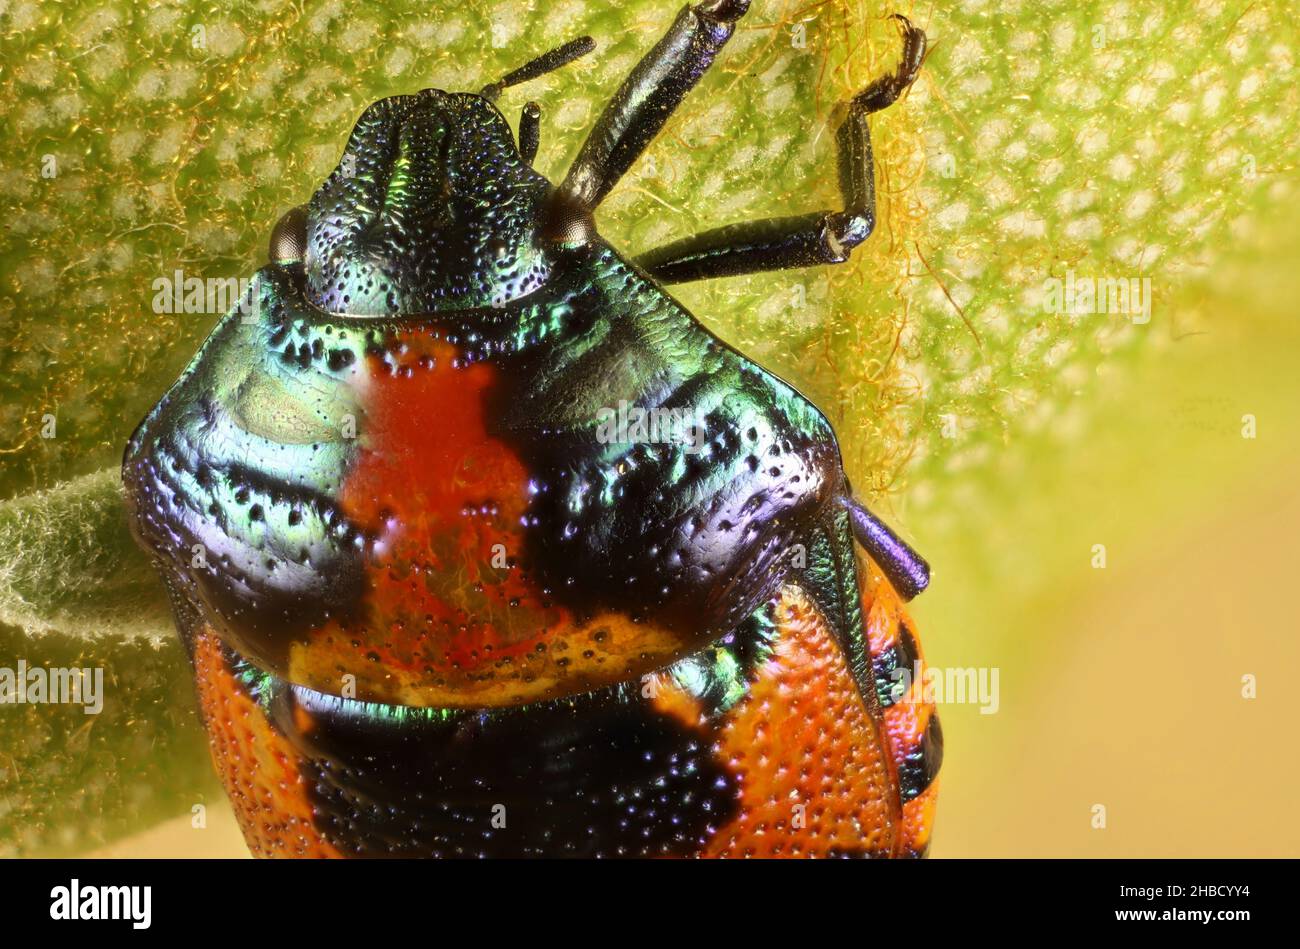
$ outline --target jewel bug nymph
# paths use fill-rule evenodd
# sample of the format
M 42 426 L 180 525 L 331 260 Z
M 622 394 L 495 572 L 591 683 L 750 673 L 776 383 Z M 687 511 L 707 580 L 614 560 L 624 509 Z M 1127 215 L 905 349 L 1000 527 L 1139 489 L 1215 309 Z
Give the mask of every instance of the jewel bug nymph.
M 599 236 L 592 214 L 731 38 L 748 0 L 710 0 L 685 8 L 612 98 L 559 186 L 533 170 L 542 111 L 525 106 L 516 136 L 494 103 L 500 92 L 590 52 L 590 38 L 571 41 L 473 94 L 430 90 L 375 101 L 358 119 L 338 167 L 304 206 L 285 214 L 271 235 L 269 264 L 132 436 L 122 467 L 135 535 L 157 562 L 190 655 L 215 764 L 253 853 L 268 856 L 697 856 L 918 856 L 928 848 L 942 740 L 932 705 L 897 689 L 896 670 L 918 668 L 920 653 L 902 604 L 927 586 L 927 564 L 851 495 L 830 422 L 799 393 L 713 336 L 663 288 L 669 284 L 760 271 L 841 263 L 874 229 L 874 184 L 868 118 L 909 88 L 924 59 L 925 35 L 900 15 L 901 64 L 852 99 L 837 136 L 843 209 L 725 226 L 629 259 Z

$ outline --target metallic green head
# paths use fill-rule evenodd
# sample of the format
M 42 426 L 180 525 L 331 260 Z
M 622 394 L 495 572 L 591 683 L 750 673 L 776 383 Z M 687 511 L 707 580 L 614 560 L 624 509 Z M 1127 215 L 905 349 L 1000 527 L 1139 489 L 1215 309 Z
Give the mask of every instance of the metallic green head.
M 431 90 L 381 99 L 368 107 L 356 123 L 339 164 L 304 207 L 289 213 L 277 226 L 271 249 L 273 264 L 302 264 L 307 298 L 324 311 L 356 315 L 392 316 L 502 305 L 536 289 L 546 280 L 549 267 L 536 225 L 551 185 L 521 157 L 508 123 L 494 105 L 482 95 Z
M 551 273 L 551 257 L 562 248 L 585 241 L 593 234 L 589 214 L 576 223 L 550 206 L 553 186 L 530 166 L 537 147 L 537 105 L 531 102 L 521 118 L 520 146 L 493 101 L 503 89 L 547 73 L 591 51 L 595 43 L 582 36 L 540 56 L 476 93 L 433 90 L 381 99 L 368 107 L 358 119 L 337 168 L 304 206 L 289 211 L 274 228 L 270 244 L 271 264 L 300 269 L 303 292 L 310 303 L 330 313 L 364 316 L 414 315 L 502 306 L 539 288 Z

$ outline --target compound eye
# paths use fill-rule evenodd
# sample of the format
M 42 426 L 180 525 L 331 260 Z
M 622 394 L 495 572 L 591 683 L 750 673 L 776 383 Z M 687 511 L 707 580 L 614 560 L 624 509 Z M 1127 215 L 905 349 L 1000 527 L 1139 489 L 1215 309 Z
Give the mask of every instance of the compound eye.
M 571 250 L 589 245 L 595 238 L 596 234 L 594 221 L 588 209 L 556 192 L 544 212 L 542 231 L 543 239 L 557 249 Z
M 305 207 L 299 206 L 290 210 L 279 219 L 272 232 L 269 244 L 269 259 L 271 263 L 282 266 L 302 262 L 305 256 L 307 241 L 306 227 L 307 223 Z

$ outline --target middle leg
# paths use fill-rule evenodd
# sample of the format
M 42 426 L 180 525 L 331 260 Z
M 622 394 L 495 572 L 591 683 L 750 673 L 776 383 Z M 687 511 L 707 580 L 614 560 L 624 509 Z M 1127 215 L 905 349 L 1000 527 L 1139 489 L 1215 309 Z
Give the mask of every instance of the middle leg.
M 892 104 L 916 78 L 926 49 L 926 35 L 903 16 L 895 14 L 902 26 L 904 46 L 901 64 L 895 72 L 876 80 L 851 101 L 846 119 L 838 131 L 839 175 L 845 209 L 740 223 L 717 228 L 652 250 L 638 257 L 636 262 L 660 282 L 672 283 L 764 271 L 845 262 L 853 249 L 869 236 L 875 225 L 875 195 L 873 160 L 867 116 Z

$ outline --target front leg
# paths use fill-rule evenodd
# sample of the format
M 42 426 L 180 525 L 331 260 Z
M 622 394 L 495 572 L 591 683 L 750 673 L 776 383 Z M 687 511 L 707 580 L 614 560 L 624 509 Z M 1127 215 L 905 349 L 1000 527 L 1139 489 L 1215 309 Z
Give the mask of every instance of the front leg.
M 683 9 L 668 32 L 634 69 L 603 112 L 555 196 L 554 231 L 561 240 L 573 230 L 577 221 L 590 219 L 590 215 L 663 126 L 670 115 L 707 70 L 723 46 L 733 35 L 736 21 L 748 10 L 749 0 L 710 0 Z
M 892 104 L 917 76 L 926 48 L 925 34 L 900 15 L 895 15 L 902 25 L 904 44 L 902 62 L 895 72 L 877 80 L 852 99 L 846 119 L 838 131 L 839 175 L 845 210 L 754 221 L 714 229 L 652 250 L 639 257 L 636 262 L 658 281 L 669 283 L 847 261 L 852 250 L 870 235 L 875 225 L 875 197 L 873 160 L 867 116 Z

